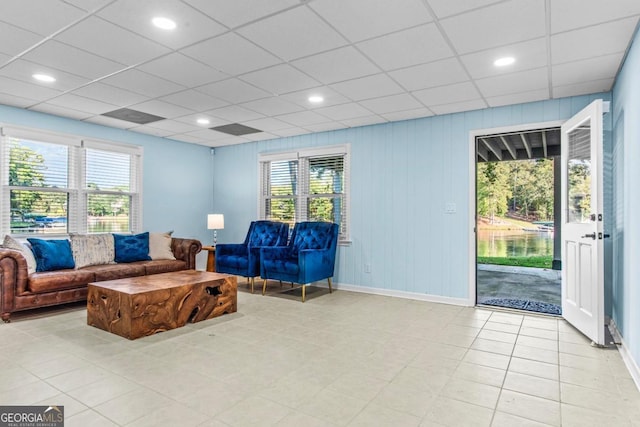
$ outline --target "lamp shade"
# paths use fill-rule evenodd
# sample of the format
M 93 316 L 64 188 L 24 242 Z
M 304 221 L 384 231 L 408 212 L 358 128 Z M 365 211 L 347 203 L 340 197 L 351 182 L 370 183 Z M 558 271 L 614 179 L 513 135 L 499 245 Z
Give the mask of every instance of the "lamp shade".
M 208 230 L 209 229 L 215 230 L 224 229 L 224 215 L 222 214 L 208 214 L 207 223 Z

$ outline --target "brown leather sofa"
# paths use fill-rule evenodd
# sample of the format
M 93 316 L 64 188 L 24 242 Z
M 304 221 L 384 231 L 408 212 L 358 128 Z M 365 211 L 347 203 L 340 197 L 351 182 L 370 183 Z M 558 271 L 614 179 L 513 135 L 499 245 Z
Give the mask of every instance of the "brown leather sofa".
M 20 252 L 15 250 L 0 248 L 0 312 L 3 321 L 9 322 L 11 313 L 36 308 L 86 300 L 87 296 L 87 283 L 190 269 L 196 269 L 196 254 L 201 251 L 202 246 L 200 241 L 193 239 L 171 238 L 171 248 L 176 260 L 157 260 L 89 266 L 78 269 L 69 269 L 28 274 L 26 260 Z

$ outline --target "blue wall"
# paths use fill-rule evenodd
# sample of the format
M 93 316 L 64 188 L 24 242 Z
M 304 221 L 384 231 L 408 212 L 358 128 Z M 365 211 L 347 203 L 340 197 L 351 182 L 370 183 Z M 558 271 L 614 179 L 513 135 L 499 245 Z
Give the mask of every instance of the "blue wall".
M 136 145 L 144 147 L 143 178 L 143 229 L 150 231 L 163 231 L 174 230 L 175 237 L 187 237 L 199 239 L 205 243 L 211 240 L 210 232 L 206 228 L 206 215 L 213 209 L 212 190 L 211 155 L 208 147 L 174 141 L 153 136 L 92 124 L 12 107 L 0 105 L 0 124 L 22 126 L 50 130 Z M 204 265 L 206 255 L 199 255 L 198 263 Z
M 473 130 L 567 119 L 597 98 L 609 99 L 611 94 L 599 94 L 524 104 L 306 135 L 218 148 L 215 153 L 214 198 L 216 208 L 225 215 L 225 229 L 219 233 L 219 242 L 242 242 L 250 220 L 257 219 L 258 169 L 257 165 L 259 152 L 290 150 L 303 147 L 351 143 L 351 245 L 338 247 L 339 260 L 336 270 L 336 283 L 423 295 L 467 299 L 469 291 L 469 253 L 471 210 L 469 199 L 476 189 L 470 188 L 469 163 L 470 153 L 469 132 Z M 445 214 L 445 205 L 455 202 L 456 214 Z M 371 273 L 364 273 L 364 263 L 371 264 Z
M 640 265 L 638 261 L 640 254 L 640 225 L 637 220 L 640 209 L 640 198 L 637 193 L 640 186 L 640 169 L 638 165 L 640 157 L 640 36 L 637 32 L 624 64 L 617 78 L 613 91 L 613 144 L 615 231 L 613 235 L 613 317 L 627 347 L 637 365 L 640 364 Z

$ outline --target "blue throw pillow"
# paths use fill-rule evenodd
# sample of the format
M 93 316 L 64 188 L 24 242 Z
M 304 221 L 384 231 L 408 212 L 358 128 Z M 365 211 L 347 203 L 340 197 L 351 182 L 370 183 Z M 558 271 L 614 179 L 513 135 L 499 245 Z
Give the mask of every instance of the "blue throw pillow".
M 115 263 L 125 263 L 137 261 L 151 260 L 149 253 L 149 232 L 145 232 L 134 235 L 126 235 L 114 234 L 115 252 Z
M 36 272 L 51 271 L 65 269 L 74 269 L 75 265 L 69 240 L 48 240 L 33 238 L 27 238 L 31 245 L 34 256 L 36 260 Z

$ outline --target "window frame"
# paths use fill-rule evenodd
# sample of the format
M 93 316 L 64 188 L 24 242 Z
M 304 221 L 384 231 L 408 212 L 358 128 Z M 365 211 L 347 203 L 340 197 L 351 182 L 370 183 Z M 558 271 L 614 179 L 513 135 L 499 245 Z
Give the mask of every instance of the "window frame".
M 0 178 L 0 232 L 14 236 L 21 237 L 31 236 L 36 237 L 47 237 L 65 236 L 71 233 L 88 233 L 88 209 L 87 202 L 89 194 L 128 194 L 130 199 L 129 218 L 129 228 L 127 232 L 136 233 L 142 231 L 142 178 L 143 150 L 141 146 L 125 144 L 93 138 L 87 138 L 80 135 L 0 124 L 0 160 L 3 166 Z M 9 144 L 5 142 L 7 138 L 14 138 L 50 144 L 66 146 L 68 150 L 67 187 L 61 188 L 9 186 Z M 64 193 L 68 195 L 67 222 L 66 231 L 58 233 L 11 233 L 10 218 L 10 192 L 23 190 Z M 130 156 L 129 192 L 98 191 L 86 188 L 86 152 L 90 149 L 126 154 Z
M 343 157 L 343 169 L 344 187 L 341 198 L 344 205 L 343 214 L 345 218 L 340 226 L 339 244 L 344 245 L 350 244 L 350 222 L 351 218 L 350 211 L 350 190 L 351 186 L 350 173 L 350 143 L 338 145 L 305 148 L 289 151 L 258 153 L 258 200 L 257 207 L 259 219 L 266 219 L 266 212 L 267 200 L 282 198 L 291 198 L 295 199 L 294 222 L 307 221 L 308 201 L 315 198 L 332 198 L 330 194 L 313 194 L 310 190 L 310 174 L 309 159 L 318 159 L 330 157 Z M 265 165 L 275 161 L 297 161 L 297 182 L 298 194 L 294 194 L 292 197 L 282 196 L 271 197 L 263 192 L 269 178 L 269 173 Z

